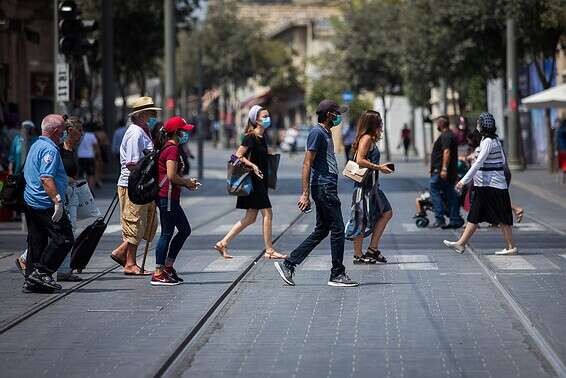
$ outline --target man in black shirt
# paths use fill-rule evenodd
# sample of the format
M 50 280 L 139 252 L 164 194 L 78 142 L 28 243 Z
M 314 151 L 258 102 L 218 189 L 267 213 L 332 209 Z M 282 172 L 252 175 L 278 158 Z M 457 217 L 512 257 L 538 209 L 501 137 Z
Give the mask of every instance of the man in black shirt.
M 440 116 L 437 120 L 437 128 L 441 133 L 434 144 L 431 156 L 431 171 L 430 191 L 436 222 L 430 227 L 435 228 L 460 228 L 464 223 L 459 211 L 459 200 L 454 186 L 457 180 L 458 143 L 455 136 L 449 128 L 449 120 L 447 116 Z M 445 222 L 445 214 L 449 217 L 450 221 L 448 225 Z

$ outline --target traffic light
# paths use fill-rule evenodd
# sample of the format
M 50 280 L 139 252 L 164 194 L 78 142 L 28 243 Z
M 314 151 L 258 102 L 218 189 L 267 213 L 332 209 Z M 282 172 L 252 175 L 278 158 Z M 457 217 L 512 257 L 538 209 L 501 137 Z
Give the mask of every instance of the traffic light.
M 98 25 L 96 21 L 92 20 L 82 20 L 80 17 L 80 11 L 75 1 L 70 0 L 60 1 L 58 8 L 58 14 L 59 22 L 58 26 L 59 38 L 59 52 L 69 58 L 83 55 L 91 52 L 96 53 L 98 46 L 98 42 L 94 39 L 88 36 L 98 29 Z

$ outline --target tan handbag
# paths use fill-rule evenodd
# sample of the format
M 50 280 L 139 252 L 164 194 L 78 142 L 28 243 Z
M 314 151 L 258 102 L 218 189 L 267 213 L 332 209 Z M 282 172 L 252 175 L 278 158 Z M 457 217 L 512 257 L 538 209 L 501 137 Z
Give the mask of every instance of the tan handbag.
M 354 156 L 354 160 L 349 160 L 346 165 L 342 173 L 344 176 L 349 178 L 359 183 L 361 183 L 366 177 L 369 171 L 369 168 L 360 168 L 358 164 L 355 161 L 356 154 Z

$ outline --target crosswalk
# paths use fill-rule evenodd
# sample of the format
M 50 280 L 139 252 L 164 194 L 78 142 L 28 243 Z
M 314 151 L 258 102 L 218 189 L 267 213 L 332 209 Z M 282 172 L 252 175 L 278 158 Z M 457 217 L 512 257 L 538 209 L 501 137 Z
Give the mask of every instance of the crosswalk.
M 363 264 L 354 264 L 349 256 L 344 258 L 344 264 L 348 271 L 363 271 L 367 270 L 386 271 L 425 271 L 460 274 L 460 268 L 471 262 L 463 254 L 461 264 L 454 260 L 459 255 L 446 254 L 444 250 L 433 251 L 427 250 L 427 254 L 407 254 L 387 255 L 388 263 L 371 265 Z M 535 254 L 530 251 L 526 250 L 525 255 L 506 256 L 480 255 L 495 272 L 562 272 L 566 273 L 566 253 L 559 254 L 555 253 L 549 254 Z M 239 251 L 235 250 L 230 252 L 234 255 L 234 259 L 224 259 L 211 251 L 211 254 L 193 256 L 180 267 L 179 271 L 208 273 L 221 272 L 233 272 L 242 270 L 255 256 L 249 254 L 249 251 Z M 297 269 L 301 271 L 329 271 L 331 267 L 331 257 L 327 255 L 320 255 L 316 254 L 308 257 Z
M 518 223 L 513 226 L 513 231 L 522 233 L 525 232 L 540 232 L 549 231 L 542 225 L 534 222 L 530 223 Z M 417 227 L 415 223 L 402 223 L 401 226 L 405 232 L 414 233 L 420 233 L 429 232 L 433 229 L 427 228 L 421 228 Z M 486 225 L 480 225 L 477 231 L 480 232 L 488 232 L 499 231 L 499 229 L 494 227 L 490 227 Z

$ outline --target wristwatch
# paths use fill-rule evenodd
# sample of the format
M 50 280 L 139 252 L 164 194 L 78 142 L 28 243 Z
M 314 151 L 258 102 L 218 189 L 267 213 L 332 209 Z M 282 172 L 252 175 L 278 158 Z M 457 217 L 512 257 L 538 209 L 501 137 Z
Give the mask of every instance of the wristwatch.
M 61 198 L 60 194 L 57 194 L 55 198 L 55 199 L 54 203 L 56 204 L 61 202 L 62 198 Z

